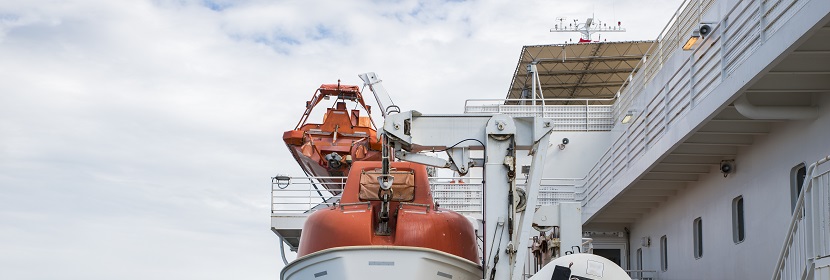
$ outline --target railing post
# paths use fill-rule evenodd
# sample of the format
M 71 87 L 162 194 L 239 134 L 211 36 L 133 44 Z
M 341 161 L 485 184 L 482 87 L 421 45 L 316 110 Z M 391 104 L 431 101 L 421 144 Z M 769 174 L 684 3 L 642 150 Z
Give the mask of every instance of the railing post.
M 273 215 L 274 211 L 274 186 L 272 183 L 271 187 L 270 198 L 270 204 L 271 212 Z
M 813 189 L 815 185 L 815 168 L 813 168 L 809 174 L 810 185 L 805 190 L 803 194 L 804 196 L 804 206 L 803 210 L 804 215 L 805 243 L 805 252 L 804 256 L 808 257 L 807 263 L 810 263 L 809 259 L 815 259 L 814 249 L 815 243 L 813 238 L 815 229 L 813 221 L 814 217 L 814 212 Z
M 688 60 L 689 70 L 689 91 L 688 102 L 689 100 L 688 110 L 691 110 L 694 106 L 696 93 L 695 84 L 696 79 L 695 78 L 696 71 L 694 65 L 696 61 L 695 56 L 696 51 L 692 51 Z
M 766 14 L 765 10 L 766 8 L 764 4 L 765 0 L 757 0 L 758 4 L 758 14 L 760 22 L 759 32 L 759 36 L 760 40 L 759 44 L 764 44 L 762 43 L 766 41 L 766 34 L 765 29 L 766 31 L 767 22 L 765 14 Z
M 589 102 L 587 99 L 585 102 L 585 121 L 586 131 L 590 131 L 589 121 L 590 119 L 589 106 Z
M 729 22 L 728 16 L 722 19 L 721 23 L 718 24 L 718 29 L 720 29 L 720 37 L 719 41 L 720 47 L 719 46 L 720 64 L 720 71 L 721 81 L 724 81 L 726 78 L 726 72 L 725 68 L 726 50 L 727 43 L 728 38 L 727 33 Z

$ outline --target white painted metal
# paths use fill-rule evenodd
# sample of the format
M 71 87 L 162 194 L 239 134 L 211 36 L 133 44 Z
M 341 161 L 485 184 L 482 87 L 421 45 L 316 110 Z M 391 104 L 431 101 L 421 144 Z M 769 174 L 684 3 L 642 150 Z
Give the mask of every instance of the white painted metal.
M 662 32 L 659 49 L 679 40 L 684 32 L 678 32 L 685 22 L 689 28 L 705 17 L 721 22 L 695 51 L 690 53 L 662 52 L 642 62 L 638 72 L 623 91 L 615 107 L 615 117 L 630 111 L 638 112 L 638 116 L 630 125 L 615 127 L 616 139 L 588 176 L 586 185 L 578 190 L 585 209 L 585 220 L 589 219 L 654 165 L 714 114 L 735 99 L 747 85 L 747 81 L 754 81 L 781 55 L 792 51 L 792 46 L 825 17 L 830 9 L 830 1 L 802 1 L 787 0 L 779 1 L 774 7 L 758 8 L 758 1 L 720 1 L 714 6 L 712 1 L 688 1 L 670 26 Z M 758 17 L 774 19 L 763 26 L 757 25 Z M 793 17 L 794 9 L 799 10 L 798 17 Z
M 485 279 L 512 279 L 511 274 L 511 255 L 509 249 L 511 245 L 510 224 L 511 214 L 509 198 L 512 190 L 512 182 L 508 180 L 507 173 L 511 167 L 515 170 L 515 165 L 511 166 L 504 161 L 509 156 L 516 156 L 509 149 L 514 139 L 515 127 L 512 120 L 501 115 L 499 119 L 491 119 L 486 126 L 486 136 L 499 131 L 497 123 L 501 123 L 503 128 L 501 131 L 514 132 L 510 134 L 499 134 L 494 137 L 486 137 L 486 146 L 485 157 L 489 160 L 485 161 L 484 172 L 485 181 L 484 192 L 485 206 L 483 210 L 485 232 L 484 233 L 484 254 L 485 258 L 484 267 Z
M 738 112 L 747 117 L 753 119 L 772 119 L 777 120 L 781 119 L 786 120 L 813 119 L 818 118 L 818 108 L 814 106 L 757 106 L 750 103 L 745 93 L 734 101 L 734 105 Z
M 542 228 L 550 228 L 560 225 L 560 217 L 559 204 L 555 204 L 553 205 L 544 205 L 537 208 L 534 214 L 533 219 L 533 225 Z
M 484 149 L 484 205 L 483 209 L 484 225 L 484 267 L 485 279 L 517 279 L 523 275 L 524 259 L 527 252 L 526 242 L 530 239 L 530 216 L 524 221 L 517 215 L 513 199 L 516 194 L 516 181 L 518 172 L 515 159 L 517 150 L 530 150 L 531 154 L 538 153 L 546 155 L 551 129 L 551 120 L 532 118 L 514 118 L 503 114 L 491 115 L 440 115 L 426 116 L 414 111 L 408 111 L 386 117 L 383 130 L 390 138 L 395 147 L 397 158 L 406 158 L 408 153 L 453 148 L 475 148 Z M 535 160 L 534 168 L 538 171 L 530 173 L 528 190 L 537 189 L 541 176 L 542 161 Z M 536 205 L 537 192 L 531 190 L 528 202 L 532 205 Z M 513 232 L 514 223 L 519 223 L 522 227 Z
M 541 206 L 534 212 L 532 224 L 542 229 L 556 227 L 560 228 L 560 245 L 562 254 L 584 253 L 583 249 L 584 245 L 588 245 L 583 237 L 581 214 L 581 205 L 577 202 L 562 202 L 557 204 Z
M 272 178 L 271 197 L 271 214 L 280 213 L 280 214 L 295 213 L 306 213 L 310 210 L 331 206 L 339 200 L 339 195 L 333 194 L 342 192 L 345 185 L 346 177 L 276 177 Z
M 374 72 L 370 72 L 358 75 L 364 82 L 364 86 L 368 86 L 373 93 L 377 102 L 378 102 L 381 113 L 384 118 L 391 113 L 398 112 L 401 110 L 393 102 L 390 96 L 382 84 L 381 81 Z
M 482 278 L 481 269 L 477 264 L 450 254 L 435 250 L 423 248 L 394 246 L 354 246 L 329 249 L 311 254 L 298 259 L 284 268 L 281 273 L 281 280 L 336 279 L 380 279 L 413 280 L 428 279 L 477 280 Z
M 814 278 L 812 279 L 819 280 L 830 280 L 830 258 L 821 258 L 823 259 L 819 259 L 813 264 L 815 265 Z
M 511 263 L 513 279 L 521 279 L 525 269 L 526 252 L 532 236 L 538 233 L 532 228 L 533 216 L 535 213 L 535 207 L 527 207 L 521 211 L 516 208 L 515 222 L 518 227 L 513 231 L 519 233 L 510 241 L 518 248 L 522 248 L 517 253 Z M 541 184 L 544 158 L 547 154 L 547 150 L 550 137 L 550 131 L 537 140 L 529 155 L 532 157 L 528 179 L 528 183 L 525 188 L 526 198 L 526 205 L 535 206 L 538 200 L 538 189 Z M 563 231 L 569 231 L 574 232 L 581 237 L 581 221 L 577 223 L 577 227 L 567 228 L 563 227 Z M 515 188 L 515 179 L 513 184 Z M 513 205 L 515 210 L 516 205 Z
M 576 19 L 573 24 L 569 23 L 568 27 L 564 25 L 564 18 L 558 18 L 560 23 L 551 28 L 549 32 L 579 32 L 581 35 L 581 40 L 586 40 L 589 42 L 593 40 L 591 35 L 600 32 L 626 32 L 625 28 L 622 28 L 620 22 L 618 22 L 616 28 L 613 23 L 609 26 L 606 22 L 605 24 L 598 20 L 595 21 L 594 18 L 588 18 L 584 23 L 580 23 Z
M 827 195 L 816 194 L 829 188 L 812 187 L 815 193 L 802 203 L 805 216 L 791 214 L 788 196 L 789 169 L 793 166 L 827 150 L 830 137 L 830 97 L 826 96 L 829 87 L 823 83 L 830 71 L 823 68 L 830 54 L 826 48 L 830 17 L 830 2 L 821 0 L 738 1 L 717 0 L 690 0 L 682 4 L 634 75 L 630 77 L 614 107 L 593 107 L 586 101 L 585 105 L 512 105 L 508 99 L 495 104 L 467 105 L 465 111 L 482 115 L 421 117 L 416 111 L 393 115 L 388 124 L 402 143 L 419 143 L 421 149 L 447 149 L 448 139 L 488 142 L 488 169 L 499 172 L 486 172 L 487 191 L 477 184 L 443 186 L 448 199 L 468 209 L 481 209 L 481 198 L 497 194 L 489 188 L 500 183 L 499 195 L 507 196 L 513 185 L 497 174 L 508 169 L 504 164 L 506 141 L 489 138 L 493 113 L 515 116 L 559 117 L 548 124 L 553 131 L 611 131 L 599 137 L 609 137 L 594 148 L 602 155 L 585 160 L 597 163 L 587 172 L 569 170 L 562 175 L 559 162 L 545 169 L 548 176 L 587 177 L 576 181 L 577 200 L 581 201 L 586 230 L 595 238 L 595 246 L 622 250 L 622 265 L 630 265 L 631 251 L 642 248 L 642 271 L 655 271 L 659 279 L 687 279 L 691 276 L 702 279 L 755 279 L 769 277 L 769 268 L 775 267 L 777 248 L 771 245 L 787 240 L 786 256 L 776 270 L 795 279 L 829 279 L 830 273 L 830 248 L 827 200 L 813 200 Z M 787 101 L 804 94 L 819 105 L 816 119 L 776 123 L 737 117 L 741 99 L 731 108 L 731 103 L 748 92 L 755 94 L 779 94 L 777 101 Z M 485 239 L 493 246 L 491 239 L 500 230 L 507 231 L 507 199 L 493 202 L 486 200 L 489 215 Z M 736 243 L 731 238 L 730 201 L 740 194 L 746 201 L 746 240 Z M 516 147 L 529 148 L 538 137 L 538 122 L 513 117 L 514 131 L 502 133 L 515 135 Z M 701 22 L 710 22 L 714 31 L 691 52 L 678 52 L 680 42 Z M 692 253 L 692 221 L 699 217 L 703 220 L 704 256 L 695 259 Z M 639 240 L 660 240 L 660 236 L 668 236 L 668 270 L 662 270 L 660 264 L 660 246 L 645 246 Z M 710 172 L 720 160 L 734 160 L 739 170 L 725 178 L 718 171 Z M 630 111 L 634 117 L 631 123 L 621 125 L 618 120 Z M 602 108 L 601 117 L 592 117 L 591 108 Z M 422 129 L 414 133 L 403 133 L 406 126 Z M 787 223 L 794 216 L 793 230 L 786 232 Z M 566 154 L 549 155 L 549 163 Z M 601 125 L 592 126 L 591 120 L 602 119 Z M 569 147 L 559 152 L 583 151 Z M 496 251 L 505 255 L 503 242 Z M 474 149 L 475 142 L 462 145 Z M 538 274 L 533 279 L 550 279 Z M 502 151 L 490 151 L 490 144 Z M 544 192 L 540 192 L 538 198 L 542 204 Z M 816 219 L 806 219 L 808 211 Z M 529 135 L 530 142 L 518 135 Z M 436 201 L 441 199 L 436 188 Z
M 272 190 L 272 199 L 271 212 L 274 217 L 305 217 L 309 213 L 320 207 L 328 207 L 339 200 L 339 195 L 333 195 L 329 192 L 321 189 L 321 193 L 327 202 L 324 202 L 311 182 L 316 182 L 320 178 L 334 179 L 340 182 L 333 190 L 342 190 L 346 177 L 289 177 L 290 183 L 284 190 L 273 183 Z M 468 214 L 481 216 L 483 203 L 483 190 L 482 177 L 430 177 L 430 185 L 435 202 L 443 208 L 464 214 Z M 574 195 L 574 188 L 582 179 L 560 178 L 542 178 L 538 191 L 538 197 L 537 206 L 576 201 Z M 525 188 L 527 184 L 522 179 L 518 179 L 517 188 Z M 329 183 L 330 187 L 334 183 Z
M 830 171 L 818 172 L 823 164 L 830 160 L 830 155 L 810 165 L 807 172 L 809 180 L 805 180 L 801 193 L 795 207 L 793 217 L 790 223 L 788 233 L 778 259 L 772 278 L 774 280 L 781 280 L 808 279 L 815 267 L 815 260 L 823 258 L 830 258 L 830 212 L 830 175 Z
M 547 280 L 552 279 L 553 272 L 556 266 L 569 267 L 571 272 L 571 278 L 576 276 L 581 277 L 576 279 L 611 280 L 631 280 L 627 273 L 613 262 L 603 257 L 592 254 L 571 254 L 555 259 L 530 278 L 530 280 Z
M 614 126 L 614 117 L 612 113 L 613 105 L 603 105 L 602 103 L 614 102 L 614 99 L 542 99 L 541 102 L 546 104 L 536 105 L 519 105 L 527 99 L 470 99 L 465 102 L 465 113 L 472 114 L 478 113 L 495 114 L 504 114 L 515 117 L 540 117 L 552 120 L 552 131 L 610 131 Z M 581 105 L 553 105 L 561 102 L 578 103 Z

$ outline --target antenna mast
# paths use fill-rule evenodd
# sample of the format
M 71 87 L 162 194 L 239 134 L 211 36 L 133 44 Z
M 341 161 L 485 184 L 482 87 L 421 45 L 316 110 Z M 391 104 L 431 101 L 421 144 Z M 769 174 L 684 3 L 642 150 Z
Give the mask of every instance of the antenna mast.
M 563 17 L 557 17 L 556 19 L 560 24 L 556 24 L 554 28 L 550 29 L 550 32 L 578 32 L 581 34 L 580 43 L 593 42 L 591 35 L 598 32 L 626 32 L 625 28 L 621 28 L 621 22 L 618 21 L 615 27 L 612 22 L 610 26 L 603 22 L 591 17 L 586 20 L 585 23 L 579 23 L 579 19 L 574 19 L 572 23 L 565 25 L 564 22 L 567 19 Z

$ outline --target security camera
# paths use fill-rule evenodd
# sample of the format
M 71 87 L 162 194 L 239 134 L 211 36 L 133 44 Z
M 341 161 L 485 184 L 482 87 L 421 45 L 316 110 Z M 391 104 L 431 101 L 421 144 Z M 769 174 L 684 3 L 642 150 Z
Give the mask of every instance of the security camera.
M 734 160 L 722 160 L 720 164 L 720 170 L 722 174 L 723 172 L 724 177 L 726 177 L 730 174 L 735 172 L 735 164 Z
M 699 28 L 699 34 L 704 37 L 711 33 L 712 29 L 708 24 L 702 24 Z

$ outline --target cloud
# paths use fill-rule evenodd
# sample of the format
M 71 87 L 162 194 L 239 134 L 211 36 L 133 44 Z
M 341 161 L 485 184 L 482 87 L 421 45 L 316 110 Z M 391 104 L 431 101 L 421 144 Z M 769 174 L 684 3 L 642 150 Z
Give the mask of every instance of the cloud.
M 269 230 L 269 177 L 278 174 L 301 175 L 300 170 L 281 141 L 281 132 L 293 128 L 302 113 L 304 103 L 320 83 L 362 84 L 356 74 L 373 71 L 382 78 L 394 101 L 404 109 L 433 113 L 461 113 L 466 98 L 504 98 L 522 45 L 557 43 L 576 36 L 548 33 L 558 13 L 571 18 L 610 12 L 578 1 L 567 6 L 547 1 L 287 1 L 161 0 L 105 1 L 101 0 L 53 1 L 0 2 L 0 104 L 0 270 L 1 279 L 144 279 L 148 278 L 275 279 L 281 267 L 277 238 Z M 617 1 L 615 15 L 629 27 L 630 33 L 608 35 L 609 39 L 654 39 L 679 2 L 652 1 Z M 643 12 L 641 7 L 654 7 L 652 12 Z

